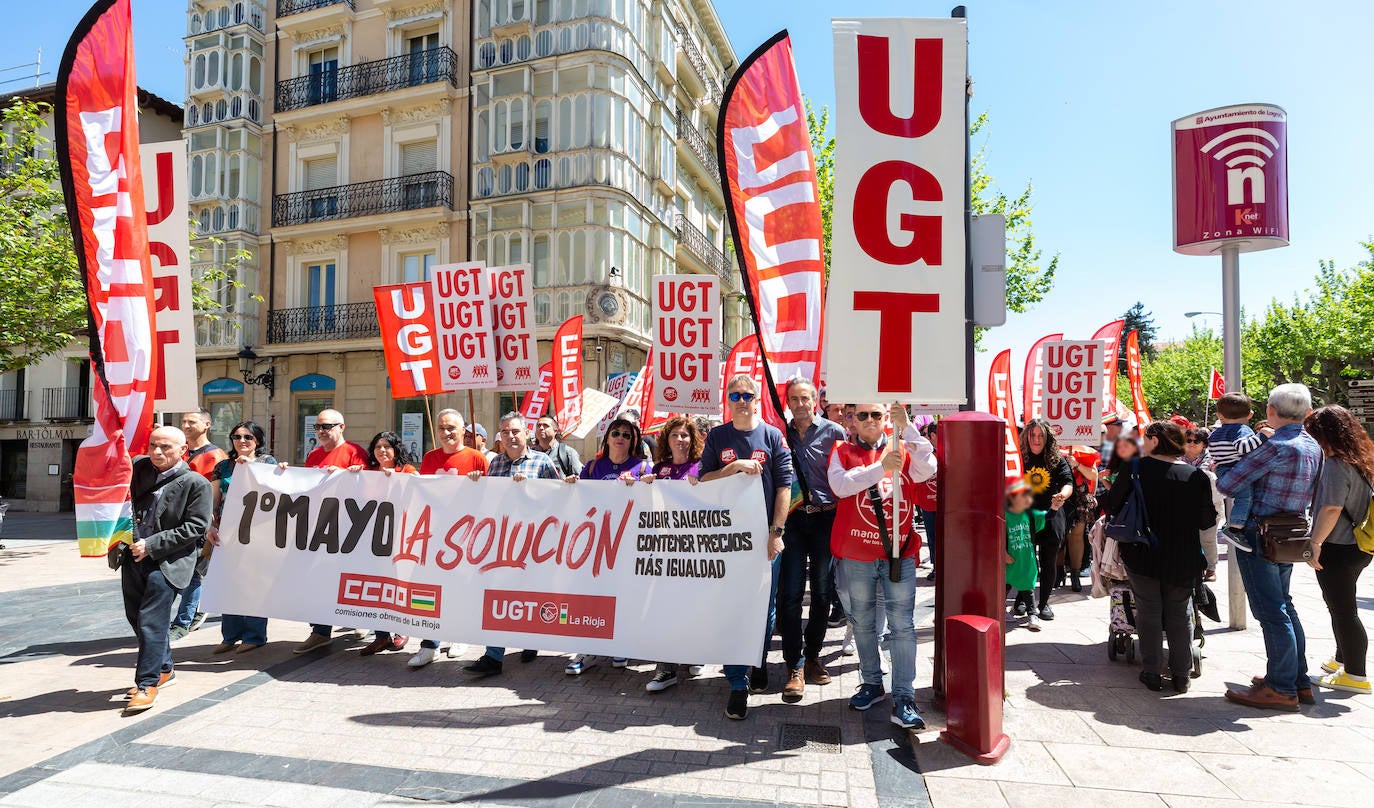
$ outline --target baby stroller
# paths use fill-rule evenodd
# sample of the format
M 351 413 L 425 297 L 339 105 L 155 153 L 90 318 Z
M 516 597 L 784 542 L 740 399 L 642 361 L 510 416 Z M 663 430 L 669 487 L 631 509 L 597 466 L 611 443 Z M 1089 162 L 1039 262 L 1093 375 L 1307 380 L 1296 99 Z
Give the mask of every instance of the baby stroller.
M 1128 663 L 1134 663 L 1136 658 L 1136 629 L 1134 599 L 1125 568 L 1120 558 L 1117 543 L 1105 534 L 1106 516 L 1098 518 L 1089 531 L 1089 542 L 1092 549 L 1091 573 L 1092 577 L 1092 597 L 1109 597 L 1109 622 L 1108 657 L 1112 662 L 1123 656 Z

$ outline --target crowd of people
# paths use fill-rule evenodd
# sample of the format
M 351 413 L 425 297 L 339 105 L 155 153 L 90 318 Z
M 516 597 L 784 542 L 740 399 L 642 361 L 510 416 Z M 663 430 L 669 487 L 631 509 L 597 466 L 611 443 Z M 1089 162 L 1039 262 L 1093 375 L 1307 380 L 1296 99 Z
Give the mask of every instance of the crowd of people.
M 1367 518 L 1374 467 L 1374 444 L 1349 412 L 1333 405 L 1312 411 L 1310 395 L 1301 385 L 1282 385 L 1271 392 L 1259 431 L 1250 429 L 1252 403 L 1241 393 L 1219 401 L 1219 423 L 1210 429 L 1171 419 L 1135 427 L 1112 415 L 1106 419 L 1103 445 L 1060 447 L 1048 422 L 1034 418 L 1019 431 L 1023 475 L 1006 489 L 1007 624 L 1038 630 L 1055 617 L 1050 594 L 1064 585 L 1079 593 L 1089 565 L 1111 558 L 1134 594 L 1144 686 L 1185 692 L 1193 669 L 1194 596 L 1215 575 L 1218 539 L 1230 542 L 1268 651 L 1268 667 L 1249 688 L 1226 693 L 1232 701 L 1261 708 L 1292 709 L 1312 699 L 1311 684 L 1367 694 L 1366 635 L 1357 613 L 1356 579 L 1372 557 L 1355 546 L 1354 529 Z M 857 653 L 861 683 L 848 704 L 865 711 L 891 697 L 891 722 L 909 730 L 925 727 L 915 701 L 916 639 L 914 613 L 923 522 L 929 563 L 935 560 L 938 421 L 915 426 L 905 408 L 876 403 L 827 404 L 807 380 L 786 385 L 787 423 L 781 431 L 760 417 L 760 390 L 752 377 L 740 375 L 726 385 L 729 421 L 713 426 L 701 419 L 673 417 L 652 437 L 641 432 L 638 412 L 626 411 L 610 422 L 595 456 L 584 462 L 547 415 L 530 424 L 514 411 L 500 417 L 494 451 L 486 450 L 486 430 L 449 408 L 435 416 L 437 448 L 415 458 L 395 432 L 382 431 L 365 447 L 346 438 L 343 413 L 327 408 L 313 422 L 316 442 L 304 465 L 331 473 L 452 475 L 651 484 L 657 479 L 707 481 L 737 475 L 757 475 L 762 483 L 770 582 L 762 658 L 755 666 L 725 665 L 727 717 L 745 719 L 751 695 L 769 691 L 767 651 L 776 630 L 784 661 L 783 702 L 801 702 L 808 686 L 832 681 L 821 657 L 827 627 L 847 626 L 843 654 Z M 139 640 L 139 661 L 126 710 L 146 710 L 175 676 L 169 643 L 200 626 L 199 585 L 218 541 L 224 495 L 239 463 L 274 463 L 262 428 L 249 420 L 232 426 L 228 453 L 208 443 L 209 413 L 187 413 L 181 428 L 159 427 L 134 469 L 135 542 L 112 548 L 109 561 L 122 569 L 127 616 Z M 1295 512 L 1313 514 L 1313 567 L 1330 612 L 1337 645 L 1321 676 L 1307 678 L 1304 636 L 1289 590 L 1293 564 L 1269 562 L 1259 548 L 1266 517 Z M 1121 512 L 1137 487 L 1153 538 L 1150 543 L 1101 548 L 1101 525 Z M 247 654 L 267 643 L 267 619 L 224 614 L 216 654 Z M 462 669 L 478 678 L 502 674 L 507 649 L 490 646 Z M 418 669 L 464 650 L 425 637 L 407 665 Z M 404 650 L 411 638 L 380 631 L 359 652 L 364 656 Z M 644 688 L 659 694 L 680 683 L 680 665 L 662 662 Z M 293 652 L 307 654 L 332 645 L 333 626 L 316 624 Z M 581 675 L 599 659 L 575 653 L 563 665 L 566 675 Z M 894 487 L 912 507 L 892 510 Z M 535 661 L 539 651 L 526 648 L 520 662 Z

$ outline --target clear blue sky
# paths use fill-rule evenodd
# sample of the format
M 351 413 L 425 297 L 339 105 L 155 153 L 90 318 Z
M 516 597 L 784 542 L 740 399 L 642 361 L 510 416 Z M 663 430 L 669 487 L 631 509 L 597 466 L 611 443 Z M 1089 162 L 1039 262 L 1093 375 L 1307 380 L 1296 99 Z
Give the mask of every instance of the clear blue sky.
M 1034 182 L 1036 236 L 1048 254 L 1062 255 L 1056 288 L 1042 305 L 990 333 L 978 364 L 980 389 L 993 352 L 1011 346 L 1017 373 L 1029 343 L 1053 330 L 1081 339 L 1140 300 L 1153 312 L 1163 338 L 1182 337 L 1191 325 L 1182 312 L 1220 308 L 1219 259 L 1180 256 L 1171 251 L 1170 121 L 1209 107 L 1248 102 L 1275 102 L 1289 112 L 1290 247 L 1242 256 L 1242 302 L 1251 313 L 1308 287 L 1322 257 L 1347 267 L 1365 255 L 1358 243 L 1374 236 L 1374 163 L 1368 147 L 1374 127 L 1370 85 L 1374 16 L 1366 2 L 1347 0 L 1306 7 L 1278 1 L 1158 0 L 1144 4 L 1056 1 L 972 0 L 969 10 L 973 111 L 991 113 L 986 145 L 991 173 L 1008 193 Z M 890 0 L 715 0 L 739 59 L 784 26 L 792 34 L 803 91 L 819 104 L 834 104 L 831 16 L 945 16 L 954 4 Z M 186 5 L 180 0 L 133 0 L 140 84 L 176 102 L 183 98 L 182 44 Z M 54 71 L 70 31 L 88 6 L 84 0 L 50 0 L 38 4 L 11 0 L 0 40 L 6 67 L 31 60 L 42 46 L 44 69 Z

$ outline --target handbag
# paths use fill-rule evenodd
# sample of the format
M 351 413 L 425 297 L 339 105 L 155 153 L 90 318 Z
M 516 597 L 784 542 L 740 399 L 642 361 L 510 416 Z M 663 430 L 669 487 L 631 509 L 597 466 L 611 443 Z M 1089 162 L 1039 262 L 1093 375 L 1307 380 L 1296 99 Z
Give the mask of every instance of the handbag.
M 1104 530 L 1106 536 L 1122 545 L 1139 544 L 1154 548 L 1158 542 L 1150 528 L 1140 481 L 1138 459 L 1132 459 L 1129 471 L 1132 487 L 1119 511 L 1107 523 Z
M 1309 561 L 1314 556 L 1309 522 L 1306 514 L 1293 512 L 1283 512 L 1261 518 L 1259 525 L 1259 536 L 1264 557 L 1272 563 L 1301 563 Z

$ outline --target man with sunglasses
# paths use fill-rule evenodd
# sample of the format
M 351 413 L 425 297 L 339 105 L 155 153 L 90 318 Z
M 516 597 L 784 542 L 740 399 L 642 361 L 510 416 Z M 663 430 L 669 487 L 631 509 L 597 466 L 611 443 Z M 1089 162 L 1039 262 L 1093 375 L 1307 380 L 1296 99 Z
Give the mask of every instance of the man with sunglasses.
M 787 516 L 783 552 L 781 557 L 778 590 L 778 624 L 788 679 L 783 689 L 783 700 L 791 704 L 804 698 L 806 683 L 825 685 L 832 680 L 819 658 L 827 627 L 833 593 L 830 583 L 832 563 L 830 544 L 837 503 L 828 483 L 828 462 L 834 446 L 847 438 L 844 428 L 831 420 L 816 415 L 816 391 L 810 380 L 795 378 L 788 382 L 786 389 L 787 405 L 793 417 L 785 433 L 797 464 L 793 471 L 804 483 L 805 501 Z M 803 597 L 809 580 L 812 600 L 803 632 Z
M 369 460 L 367 450 L 358 444 L 344 439 L 345 423 L 341 412 L 327 408 L 319 413 L 314 424 L 314 430 L 319 443 L 308 455 L 304 466 L 310 468 L 321 468 L 327 473 L 357 465 L 367 467 Z M 329 645 L 331 641 L 332 625 L 311 624 L 311 634 L 307 639 L 293 649 L 293 653 L 304 654 Z M 279 464 L 284 468 L 287 464 Z
M 923 729 L 925 725 L 914 703 L 916 641 L 914 613 L 917 543 L 907 541 L 917 500 L 916 486 L 937 473 L 933 445 L 912 426 L 904 406 L 892 408 L 893 435 L 906 445 L 903 454 L 886 435 L 887 407 L 877 402 L 857 405 L 855 441 L 837 446 L 829 461 L 828 476 L 830 487 L 839 500 L 831 548 L 846 599 L 845 610 L 854 628 L 862 681 L 849 706 L 863 712 L 885 698 L 876 627 L 877 592 L 881 589 L 885 599 L 885 614 L 890 633 L 893 698 L 891 722 L 906 729 Z M 896 485 L 900 485 L 902 507 L 894 514 L 892 494 Z M 890 575 L 893 564 L 899 565 L 897 582 Z
M 739 474 L 761 475 L 765 510 L 770 526 L 767 554 L 771 564 L 771 583 L 764 638 L 764 653 L 759 665 L 751 672 L 749 666 L 727 664 L 723 670 L 731 688 L 726 710 L 727 718 L 742 720 L 747 716 L 749 692 L 759 693 L 767 689 L 766 657 L 774 626 L 779 570 L 779 558 L 784 546 L 785 521 L 790 500 L 793 469 L 790 454 L 778 429 L 761 421 L 758 412 L 759 388 L 751 376 L 742 374 L 731 378 L 726 389 L 731 421 L 714 428 L 707 434 L 700 462 L 701 482 Z

